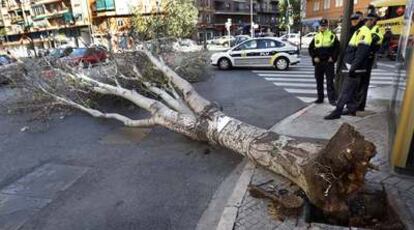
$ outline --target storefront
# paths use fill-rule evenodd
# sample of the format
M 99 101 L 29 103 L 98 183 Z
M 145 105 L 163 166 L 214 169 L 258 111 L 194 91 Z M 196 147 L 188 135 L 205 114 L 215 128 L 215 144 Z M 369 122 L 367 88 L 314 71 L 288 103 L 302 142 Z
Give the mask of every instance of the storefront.
M 397 60 L 398 68 L 394 81 L 394 91 L 392 101 L 390 107 L 391 122 L 390 123 L 391 157 L 391 164 L 395 172 L 414 175 L 414 90 L 414 60 L 413 56 L 414 40 L 414 2 L 408 0 L 404 17 L 404 28 L 401 35 Z

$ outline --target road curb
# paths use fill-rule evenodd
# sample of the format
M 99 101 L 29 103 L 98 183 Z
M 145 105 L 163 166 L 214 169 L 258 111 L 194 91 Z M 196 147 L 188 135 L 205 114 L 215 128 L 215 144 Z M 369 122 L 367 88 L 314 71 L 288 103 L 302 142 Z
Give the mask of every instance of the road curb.
M 228 200 L 216 229 L 217 230 L 232 230 L 234 226 L 237 216 L 238 209 L 242 203 L 243 198 L 245 194 L 254 172 L 255 166 L 252 161 L 248 161 L 244 167 L 243 171 L 236 184 L 231 196 Z
M 315 106 L 317 105 L 313 103 L 303 108 L 291 115 L 285 118 L 278 122 L 269 129 L 270 130 L 274 130 L 278 127 L 284 126 L 286 124 L 291 123 L 296 119 L 301 116 L 309 110 Z

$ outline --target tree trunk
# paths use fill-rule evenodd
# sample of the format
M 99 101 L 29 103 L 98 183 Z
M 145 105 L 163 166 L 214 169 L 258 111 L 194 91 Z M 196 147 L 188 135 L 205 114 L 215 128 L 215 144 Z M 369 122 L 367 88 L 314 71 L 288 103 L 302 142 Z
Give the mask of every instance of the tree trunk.
M 219 145 L 245 156 L 256 163 L 269 170 L 285 177 L 300 187 L 306 194 L 312 203 L 328 212 L 342 212 L 347 210 L 346 202 L 349 197 L 360 189 L 364 182 L 365 173 L 372 167 L 369 161 L 375 154 L 375 147 L 371 142 L 367 141 L 350 125 L 345 123 L 338 131 L 326 146 L 311 143 L 299 142 L 292 138 L 280 135 L 270 131 L 256 127 L 227 116 L 221 112 L 213 110 L 210 114 L 206 113 L 198 121 L 180 120 L 187 124 L 183 127 L 179 121 L 171 122 L 175 127 L 164 126 L 198 140 L 203 140 L 215 145 Z M 185 129 L 177 129 L 177 124 L 178 126 Z
M 346 200 L 360 189 L 364 181 L 364 177 L 368 169 L 373 166 L 368 162 L 375 154 L 375 147 L 372 143 L 367 141 L 350 125 L 344 124 L 326 146 L 310 143 L 299 142 L 289 137 L 280 135 L 227 116 L 216 108 L 211 102 L 205 99 L 186 81 L 161 61 L 145 50 L 144 52 L 155 67 L 161 71 L 165 78 L 163 84 L 152 79 L 145 79 L 135 65 L 126 66 L 120 70 L 129 69 L 123 73 L 119 73 L 114 75 L 102 76 L 98 79 L 93 78 L 82 72 L 68 72 L 61 69 L 55 69 L 57 75 L 50 81 L 44 79 L 42 73 L 43 69 L 37 69 L 36 65 L 29 65 L 25 69 L 28 74 L 22 74 L 23 80 L 28 82 L 29 89 L 34 88 L 46 95 L 55 99 L 59 102 L 72 106 L 98 118 L 116 119 L 127 126 L 138 127 L 145 127 L 159 125 L 199 141 L 203 141 L 222 146 L 247 157 L 258 164 L 271 171 L 287 178 L 300 187 L 307 195 L 311 203 L 328 212 L 347 211 Z M 115 113 L 106 113 L 89 107 L 84 103 L 75 101 L 80 97 L 74 97 L 68 90 L 67 85 L 73 90 L 88 91 L 105 95 L 110 95 L 123 98 L 146 110 L 149 114 L 149 118 L 137 120 Z M 121 80 L 134 81 L 158 97 L 150 97 L 140 93 L 136 88 L 129 88 L 123 85 Z M 64 79 L 64 88 L 59 88 L 63 82 L 54 80 Z

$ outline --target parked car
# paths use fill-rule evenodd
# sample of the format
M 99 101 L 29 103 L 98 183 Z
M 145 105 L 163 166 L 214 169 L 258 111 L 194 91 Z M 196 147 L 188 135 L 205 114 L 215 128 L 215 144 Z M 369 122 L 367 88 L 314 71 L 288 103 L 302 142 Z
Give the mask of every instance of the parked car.
M 181 39 L 179 40 L 173 44 L 174 50 L 180 52 L 193 52 L 200 51 L 202 48 L 202 46 L 197 44 L 196 42 L 190 39 Z
M 247 40 L 225 52 L 214 53 L 211 57 L 211 64 L 222 70 L 226 70 L 235 67 L 274 67 L 279 70 L 287 70 L 290 65 L 294 65 L 300 63 L 299 48 L 292 45 L 277 38 L 271 37 L 266 37 L 264 38 L 255 38 Z
M 211 41 L 211 44 L 225 46 L 229 46 L 232 41 L 236 40 L 234 36 L 230 36 L 230 43 L 229 42 L 229 36 L 223 36 L 221 37 L 220 37 Z
M 73 66 L 78 65 L 82 65 L 85 67 L 91 64 L 95 64 L 106 61 L 108 57 L 108 56 L 105 50 L 97 48 L 75 48 L 68 54 L 70 55 L 65 55 L 60 59 L 63 61 L 68 63 L 68 64 Z M 65 48 L 64 53 L 67 51 Z
M 74 49 L 72 48 L 56 48 L 54 49 L 50 52 L 49 53 L 47 56 L 48 57 L 56 59 L 61 58 L 65 56 L 65 52 L 64 52 L 65 50 L 69 51 L 70 49 Z M 68 52 L 67 55 L 69 54 Z
M 289 33 L 291 34 L 286 34 L 280 37 L 281 40 L 283 41 L 292 43 L 294 45 L 299 46 L 300 42 L 300 37 L 299 33 Z
M 304 48 L 309 48 L 309 46 L 311 42 L 316 34 L 316 32 L 312 32 L 308 33 L 306 35 L 302 36 L 302 42 L 301 40 L 302 44 L 301 47 Z

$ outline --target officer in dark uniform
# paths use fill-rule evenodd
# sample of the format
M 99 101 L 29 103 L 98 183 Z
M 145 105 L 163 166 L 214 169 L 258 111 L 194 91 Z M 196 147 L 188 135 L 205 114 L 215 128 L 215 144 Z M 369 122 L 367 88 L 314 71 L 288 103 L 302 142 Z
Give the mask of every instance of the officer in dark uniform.
M 342 71 L 345 78 L 342 87 L 341 93 L 335 110 L 323 118 L 327 120 L 339 119 L 343 115 L 351 115 L 355 116 L 358 106 L 356 100 L 356 95 L 362 77 L 365 76 L 369 68 L 369 59 L 372 41 L 372 34 L 371 30 L 373 27 L 375 22 L 376 16 L 372 14 L 367 14 L 365 25 L 364 25 L 353 34 L 345 52 L 344 62 L 342 67 Z M 343 111 L 346 104 L 348 111 Z
M 362 12 L 358 11 L 351 15 L 351 25 L 350 32 L 351 36 L 360 28 L 365 24 L 363 17 L 363 16 Z
M 330 104 L 335 105 L 336 99 L 334 84 L 334 79 L 335 73 L 334 66 L 339 53 L 339 42 L 336 36 L 328 27 L 328 22 L 325 18 L 320 21 L 320 30 L 315 36 L 311 42 L 309 46 L 309 53 L 312 58 L 313 63 L 315 67 L 315 75 L 317 86 L 317 91 L 318 97 L 315 103 L 323 103 L 324 99 L 324 77 L 326 74 L 327 92 L 328 98 Z
M 375 24 L 378 18 L 378 17 L 375 13 L 371 13 L 374 17 L 375 15 L 374 26 L 371 30 L 372 34 L 372 41 L 370 49 L 370 53 L 368 67 L 367 71 L 365 76 L 361 78 L 360 87 L 359 85 L 357 97 L 358 107 L 357 111 L 364 111 L 365 109 L 367 97 L 369 86 L 371 75 L 371 71 L 375 62 L 376 56 L 376 54 L 381 47 L 383 39 L 383 35 L 380 31 L 379 26 Z

